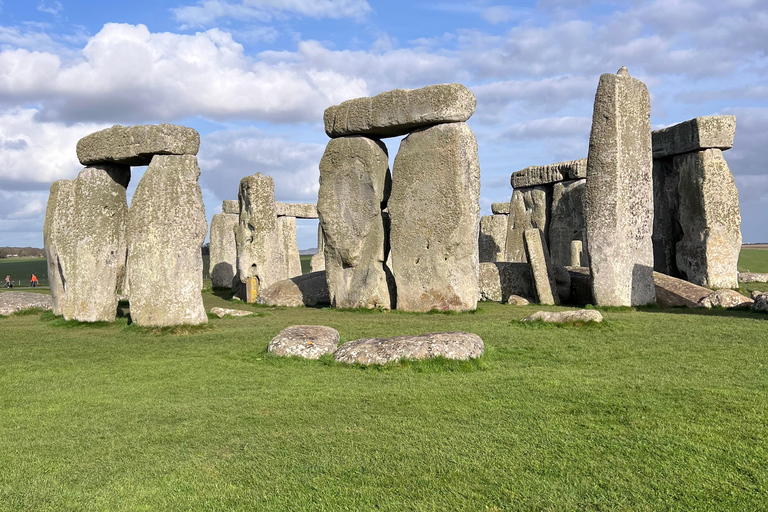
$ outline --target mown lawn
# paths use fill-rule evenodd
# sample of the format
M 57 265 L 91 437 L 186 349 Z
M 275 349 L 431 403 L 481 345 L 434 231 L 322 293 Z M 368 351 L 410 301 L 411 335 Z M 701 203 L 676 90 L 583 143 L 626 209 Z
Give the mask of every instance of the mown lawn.
M 212 319 L 207 327 L 156 331 L 129 325 L 123 319 L 111 325 L 80 325 L 37 314 L 0 319 L 0 510 L 765 510 L 768 491 L 768 315 L 718 310 L 606 310 L 604 326 L 560 327 L 521 324 L 519 319 L 541 308 L 483 304 L 475 314 L 414 314 L 254 307 L 205 292 L 206 307 L 221 305 L 254 310 L 258 316 L 241 319 Z M 478 333 L 486 343 L 486 355 L 476 363 L 437 362 L 376 368 L 345 367 L 326 360 L 313 362 L 269 357 L 266 345 L 283 327 L 299 323 L 328 325 L 340 330 L 342 341 L 363 337 L 460 330 Z
M 741 248 L 738 264 L 739 271 L 744 272 L 768 273 L 768 249 L 762 248 Z

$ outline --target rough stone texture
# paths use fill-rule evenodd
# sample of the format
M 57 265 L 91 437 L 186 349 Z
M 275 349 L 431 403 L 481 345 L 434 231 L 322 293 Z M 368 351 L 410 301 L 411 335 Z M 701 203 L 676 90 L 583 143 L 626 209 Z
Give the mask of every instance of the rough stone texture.
M 392 270 L 397 287 L 397 309 L 408 311 L 451 310 L 472 310 L 476 308 L 478 293 L 478 252 L 480 173 L 475 136 L 466 123 L 449 123 L 415 131 L 402 141 L 392 170 L 395 177 L 388 209 L 391 219 Z
M 316 204 L 312 203 L 288 203 L 276 202 L 276 213 L 278 217 L 291 217 L 305 219 L 318 219 L 318 214 Z
M 527 256 L 531 266 L 531 271 L 539 304 L 550 305 L 559 304 L 559 295 L 553 267 L 550 262 L 548 250 L 545 242 L 542 237 L 540 229 L 529 229 L 524 232 L 524 236 Z
M 505 261 L 514 262 L 527 262 L 523 237 L 525 230 L 535 228 L 541 229 L 546 240 L 548 236 L 549 220 L 552 198 L 552 187 L 533 187 L 513 190 L 510 205 L 510 213 L 508 221 L 507 235 L 505 245 L 506 254 Z
M 479 265 L 479 300 L 500 302 L 504 301 L 511 295 L 525 296 L 533 299 L 536 295 L 530 266 L 526 263 L 495 262 L 486 262 Z
M 544 322 L 559 323 L 575 323 L 598 322 L 602 322 L 603 318 L 601 312 L 594 310 L 573 310 L 569 311 L 565 311 L 551 312 L 539 311 L 521 320 L 525 322 L 535 321 L 539 320 Z
M 733 290 L 727 289 L 721 289 L 710 293 L 707 297 L 703 298 L 699 303 L 700 306 L 707 308 L 715 307 L 732 308 L 742 308 L 751 307 L 754 301 L 750 298 L 744 296 Z
M 273 178 L 257 173 L 241 179 L 238 197 L 240 208 L 239 223 L 235 230 L 238 264 L 238 272 L 241 282 L 245 283 L 248 278 L 256 278 L 259 290 L 265 289 L 277 282 L 290 277 L 280 242 L 274 196 L 274 183 Z
M 553 188 L 548 237 L 551 259 L 553 264 L 564 266 L 573 264 L 571 260 L 571 243 L 575 240 L 582 241 L 583 247 L 587 245 L 585 210 L 585 201 L 586 179 L 555 183 Z M 583 258 L 579 265 L 588 266 L 588 258 Z
M 676 254 L 676 243 L 682 239 L 682 228 L 679 221 L 679 172 L 673 165 L 673 158 L 654 158 L 653 166 L 654 214 L 652 239 L 654 255 L 654 270 L 675 277 L 681 277 L 677 269 Z
M 741 283 L 745 283 L 758 282 L 762 283 L 764 282 L 768 282 L 768 273 L 751 273 L 748 272 L 744 273 L 738 273 L 738 281 Z
M 42 309 L 47 311 L 53 309 L 53 304 L 52 297 L 44 294 L 24 292 L 4 292 L 0 294 L 0 316 L 8 316 L 21 311 L 36 308 Z
M 391 184 L 386 147 L 381 142 L 360 136 L 331 139 L 320 162 L 320 184 L 317 207 L 325 242 L 324 252 L 328 286 L 332 306 L 340 308 L 391 308 L 392 303 L 385 270 L 387 230 L 382 210 L 388 200 Z
M 209 268 L 213 287 L 236 289 L 240 282 L 237 272 L 237 251 L 234 228 L 239 224 L 239 215 L 231 213 L 220 213 L 213 216 L 210 229 L 210 242 L 209 246 L 210 252 Z
M 568 266 L 579 267 L 584 266 L 585 260 L 589 260 L 585 257 L 585 253 L 583 247 L 584 243 L 580 240 L 573 240 L 571 242 L 571 246 L 570 265 Z
M 691 308 L 702 307 L 700 302 L 711 294 L 711 290 L 688 282 L 682 279 L 669 276 L 659 272 L 654 272 L 654 279 L 657 304 L 662 307 L 687 307 Z
M 652 132 L 653 158 L 660 158 L 685 153 L 710 149 L 728 150 L 732 147 L 735 134 L 736 122 L 735 116 L 729 115 L 699 117 L 675 125 Z
M 742 242 L 740 208 L 735 181 L 720 150 L 711 149 L 704 151 L 676 156 L 673 163 L 679 174 L 679 222 L 684 235 L 676 245 L 677 270 L 691 283 L 714 288 L 738 288 L 738 274 L 737 265 Z
M 278 236 L 281 247 L 281 251 L 285 260 L 287 276 L 292 277 L 302 275 L 301 261 L 296 238 L 296 219 L 293 217 L 277 217 L 277 224 Z
M 594 297 L 598 305 L 621 306 L 641 305 L 654 302 L 652 226 L 653 222 L 653 198 L 650 114 L 650 97 L 644 83 L 629 76 L 625 67 L 618 74 L 602 74 L 596 93 L 587 167 L 586 202 L 586 218 L 589 259 L 593 277 Z
M 351 364 L 355 363 L 365 365 L 377 364 L 381 365 L 405 359 L 414 360 L 429 359 L 439 357 L 443 357 L 447 359 L 466 360 L 480 357 L 484 352 L 484 345 L 482 339 L 475 334 L 462 332 L 448 332 L 409 336 L 400 336 L 389 338 L 370 338 L 354 340 L 343 344 L 336 352 L 335 361 Z
M 210 313 L 215 315 L 219 318 L 223 318 L 225 316 L 235 317 L 239 317 L 250 316 L 254 314 L 252 311 L 248 311 L 215 307 L 210 309 Z
M 523 297 L 514 294 L 509 296 L 506 302 L 511 305 L 520 306 L 528 305 L 529 301 Z
M 754 296 L 754 302 L 751 308 L 755 311 L 768 313 L 768 293 L 762 293 Z
M 239 215 L 240 212 L 238 200 L 224 200 L 222 203 L 222 213 L 227 214 L 232 214 Z
M 256 300 L 260 304 L 278 306 L 296 307 L 301 306 L 314 306 L 320 304 L 331 304 L 324 270 L 298 276 L 275 283 L 261 292 Z
M 160 125 L 115 126 L 93 133 L 79 140 L 77 144 L 77 155 L 80 162 L 84 165 L 111 162 L 132 166 L 144 166 L 149 164 L 154 155 L 196 155 L 199 149 L 200 139 L 198 132 L 194 129 L 172 124 L 158 124 Z
M 45 247 L 49 263 L 49 269 L 53 268 L 51 291 L 54 297 L 55 313 L 70 319 L 86 322 L 115 321 L 118 299 L 118 291 L 122 287 L 125 275 L 126 247 L 126 223 L 128 215 L 126 188 L 130 179 L 130 167 L 114 164 L 105 164 L 87 167 L 81 171 L 76 179 L 68 183 L 57 182 L 52 188 L 44 230 Z
M 338 137 L 348 135 L 367 135 L 375 137 L 393 137 L 407 134 L 417 128 L 439 123 L 458 122 L 466 121 L 473 114 L 476 104 L 475 96 L 462 84 L 447 84 L 433 85 L 413 90 L 398 89 L 385 92 L 373 97 L 364 97 L 346 101 L 337 106 L 326 109 L 324 116 L 325 130 L 329 137 Z
M 592 277 L 589 267 L 565 267 L 570 276 L 571 284 L 570 296 L 569 303 L 576 305 L 594 304 L 594 299 L 592 287 Z
M 315 360 L 326 354 L 331 354 L 336 351 L 340 338 L 339 333 L 331 327 L 312 325 L 296 325 L 284 329 L 275 337 L 271 340 L 268 346 L 268 352 L 276 356 L 293 356 Z
M 540 166 L 531 166 L 512 174 L 511 179 L 511 186 L 516 189 L 548 184 L 566 180 L 575 180 L 587 177 L 587 159 L 581 159 Z
M 324 253 L 319 253 L 312 256 L 310 260 L 310 272 L 325 271 L 325 257 Z
M 568 303 L 570 301 L 571 293 L 571 278 L 569 272 L 565 266 L 555 265 L 551 265 L 551 271 L 554 275 L 556 285 L 556 289 L 560 304 Z
M 127 237 L 128 241 L 127 276 L 132 321 L 140 326 L 163 326 L 208 323 L 201 295 L 203 265 L 201 247 L 205 240 L 207 225 L 201 190 L 198 181 L 200 170 L 195 156 L 158 155 L 154 157 L 138 185 L 133 197 L 128 215 Z
M 499 203 L 492 203 L 491 210 L 494 215 L 509 215 L 510 209 L 509 202 L 501 202 Z
M 479 248 L 479 258 L 480 262 L 491 262 L 500 261 L 504 259 L 506 251 L 506 243 L 508 215 L 493 215 L 480 217 Z

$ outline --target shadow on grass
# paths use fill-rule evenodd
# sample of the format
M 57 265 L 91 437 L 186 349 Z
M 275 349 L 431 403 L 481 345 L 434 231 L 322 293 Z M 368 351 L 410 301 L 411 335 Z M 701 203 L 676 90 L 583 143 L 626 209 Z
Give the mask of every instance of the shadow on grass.
M 107 322 L 103 321 L 91 322 L 83 322 L 76 320 L 66 320 L 61 316 L 57 316 L 51 311 L 47 311 L 42 314 L 40 319 L 53 327 L 73 329 L 73 328 L 96 329 L 102 329 L 111 328 L 117 325 L 127 326 L 129 322 L 127 318 L 117 318 L 115 322 Z
M 509 322 L 509 324 L 527 329 L 557 329 L 580 328 L 601 329 L 610 327 L 612 325 L 610 321 L 604 320 L 601 323 L 593 320 L 585 322 L 581 321 L 553 322 L 549 322 L 539 319 L 534 321 L 513 320 Z

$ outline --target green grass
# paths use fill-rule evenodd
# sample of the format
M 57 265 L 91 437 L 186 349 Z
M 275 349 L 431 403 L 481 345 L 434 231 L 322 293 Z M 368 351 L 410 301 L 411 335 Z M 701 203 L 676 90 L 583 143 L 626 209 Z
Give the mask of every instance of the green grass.
M 31 257 L 29 258 L 0 258 L 0 283 L 5 287 L 5 276 L 10 275 L 15 287 L 29 287 L 31 274 L 35 273 L 38 278 L 40 285 L 48 286 L 47 265 L 45 258 L 39 258 Z
M 720 310 L 604 310 L 605 326 L 556 326 L 520 324 L 521 318 L 541 308 L 483 304 L 476 314 L 438 315 L 253 307 L 204 293 L 205 305 L 254 309 L 261 317 L 213 319 L 205 328 L 142 329 L 122 319 L 113 324 L 85 325 L 62 321 L 49 314 L 0 317 L 0 510 L 714 510 L 766 510 L 768 473 L 768 315 Z M 267 356 L 266 345 L 282 328 L 298 323 L 327 325 L 338 329 L 343 339 L 456 330 L 475 332 L 485 340 L 486 354 L 476 363 L 440 361 L 351 368 L 326 358 L 317 362 Z
M 311 255 L 301 255 L 300 257 L 302 270 L 302 274 L 306 274 L 310 272 L 310 261 L 312 257 Z
M 741 248 L 738 264 L 739 271 L 744 272 L 768 273 L 768 249 L 748 248 Z

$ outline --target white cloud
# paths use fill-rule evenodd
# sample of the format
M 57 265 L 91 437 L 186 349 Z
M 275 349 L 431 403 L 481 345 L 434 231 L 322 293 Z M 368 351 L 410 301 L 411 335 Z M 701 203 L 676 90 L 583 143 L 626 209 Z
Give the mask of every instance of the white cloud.
M 63 7 L 61 3 L 55 0 L 50 2 L 46 2 L 45 0 L 41 0 L 38 5 L 37 9 L 38 11 L 50 14 L 55 15 L 59 14 L 63 9 Z
M 370 5 L 364 0 L 242 0 L 238 2 L 229 2 L 225 0 L 203 0 L 194 5 L 171 9 L 175 19 L 186 27 L 198 27 L 209 26 L 222 18 L 232 18 L 240 20 L 254 20 L 264 22 L 269 22 L 276 18 L 294 15 L 322 19 L 320 18 L 338 19 L 349 18 L 360 21 L 371 11 Z
M 485 20 L 492 24 L 503 23 L 508 21 L 514 17 L 514 11 L 510 7 L 501 5 L 484 8 L 481 14 Z

